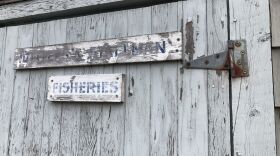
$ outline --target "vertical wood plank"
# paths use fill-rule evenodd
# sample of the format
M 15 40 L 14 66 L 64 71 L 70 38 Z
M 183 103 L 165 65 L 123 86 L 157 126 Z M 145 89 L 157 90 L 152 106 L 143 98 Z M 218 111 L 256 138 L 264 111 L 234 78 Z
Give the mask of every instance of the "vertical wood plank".
M 168 155 L 173 156 L 177 155 L 177 130 L 178 110 L 177 89 L 178 84 L 177 81 L 178 62 L 164 62 L 166 63 L 152 64 L 151 67 L 151 96 L 150 94 L 151 102 L 151 124 L 150 133 L 151 151 L 150 155 Z M 152 7 L 152 33 L 155 33 L 171 31 L 176 31 L 178 28 L 178 7 L 177 3 L 170 3 Z
M 280 64 L 280 48 L 275 48 L 273 49 L 272 50 L 272 54 L 273 70 L 273 75 L 274 83 L 273 81 L 274 89 L 274 93 L 275 107 L 280 107 L 280 70 L 279 72 Z
M 11 103 L 7 104 L 7 103 L 2 102 L 4 97 L 2 96 L 0 96 L 0 123 L 2 123 L 0 127 L 0 136 L 1 140 L 0 138 L 0 155 L 6 155 L 7 153 L 8 142 L 9 130 L 11 107 Z M 0 92 L 3 93 L 5 88 L 4 78 L 5 66 L 4 68 L 5 52 L 6 42 L 7 28 L 1 28 L 0 31 L 0 73 Z
M 107 103 L 103 104 L 102 117 L 102 122 L 101 145 L 101 155 L 110 156 L 123 155 L 124 145 L 124 133 L 125 107 L 126 103 L 118 104 L 111 104 Z M 117 11 L 119 12 L 107 13 L 106 22 L 106 28 L 105 26 L 106 32 L 106 38 L 114 38 L 127 36 L 127 11 Z M 126 74 L 125 69 L 126 71 L 126 65 L 116 65 L 112 66 L 108 66 L 104 67 L 104 73 L 114 73 L 118 72 Z
M 24 140 L 27 135 L 28 128 L 29 116 L 27 110 L 28 110 L 29 86 L 30 70 L 24 71 L 16 71 L 14 86 L 14 92 L 10 91 L 6 91 L 8 94 L 4 97 L 13 98 L 12 105 L 11 121 L 9 139 L 9 151 L 8 155 L 22 155 L 24 152 Z M 27 47 L 32 46 L 33 36 L 33 26 L 32 24 L 26 25 L 18 27 L 18 44 L 13 46 L 6 50 L 6 54 L 10 54 L 10 62 L 6 62 L 5 64 L 12 64 L 13 58 L 13 52 L 15 48 L 20 47 Z M 14 73 L 11 66 L 7 72 L 8 73 Z M 15 43 L 15 38 L 6 43 Z M 9 81 L 14 78 L 9 76 Z M 9 83 L 6 83 L 8 86 L 13 85 Z
M 272 74 L 271 51 L 269 5 L 268 0 L 256 1 L 258 0 L 250 0 L 246 1 L 240 0 L 230 0 L 229 6 L 230 12 L 230 39 L 246 39 L 247 43 L 248 58 L 250 70 L 250 76 L 245 78 L 232 79 L 232 100 L 234 143 L 234 147 L 235 155 L 247 155 L 262 156 L 264 155 L 275 156 L 275 137 L 274 110 L 273 89 Z
M 125 140 L 124 155 L 127 156 L 149 155 L 149 150 L 150 144 L 149 142 L 150 122 L 150 66 L 149 62 L 144 64 L 134 64 L 128 65 L 127 72 L 127 96 L 125 110 Z M 143 8 L 131 10 L 128 11 L 128 36 L 142 35 L 151 33 L 151 7 Z
M 100 103 L 86 103 L 81 105 L 80 128 L 79 145 L 80 143 L 79 154 L 80 155 L 92 155 L 99 156 L 100 154 L 101 148 L 100 143 L 101 138 L 102 112 L 102 104 Z M 106 14 L 99 14 L 97 15 L 87 16 L 85 19 L 86 24 L 85 33 L 85 40 L 90 41 L 88 40 L 93 40 L 104 39 L 105 37 L 105 24 Z M 85 70 L 85 74 L 102 74 L 103 72 L 103 66 L 95 66 L 93 67 L 86 67 Z
M 275 122 L 276 136 L 276 155 L 279 156 L 280 154 L 280 109 L 278 108 L 276 108 L 275 111 Z
M 231 120 L 230 115 L 229 83 L 229 75 L 228 71 L 213 71 L 209 70 L 207 75 L 208 77 L 207 81 L 208 85 L 207 95 L 208 111 L 208 138 L 209 156 L 213 156 L 222 155 L 229 156 L 231 155 L 230 120 Z M 223 0 L 219 0 L 217 1 L 207 1 L 207 37 L 208 45 L 207 50 L 207 54 L 210 55 L 221 52 L 227 50 L 228 31 L 227 18 L 227 2 Z
M 79 145 L 80 123 L 80 115 L 81 103 L 64 103 L 62 107 L 61 131 L 60 144 L 60 155 L 77 155 L 79 151 Z M 66 42 L 77 42 L 84 41 L 85 39 L 85 17 L 78 17 L 76 18 L 68 19 L 67 24 L 66 33 L 67 31 L 66 38 Z M 81 67 L 77 68 L 65 68 L 65 75 L 78 74 L 83 74 L 85 70 Z
M 280 33 L 279 29 L 280 25 L 280 20 L 279 16 L 280 12 L 280 1 L 278 0 L 270 0 L 270 5 L 271 21 L 271 31 L 272 35 L 271 33 L 272 39 L 272 47 L 280 47 Z
M 31 70 L 30 73 L 28 91 L 28 97 L 27 101 L 28 105 L 26 112 L 27 112 L 26 116 L 27 120 L 26 124 L 28 128 L 26 131 L 26 135 L 24 139 L 24 146 L 23 153 L 27 155 L 34 156 L 35 156 L 39 155 L 40 151 L 42 131 L 42 125 L 44 113 L 44 105 L 46 97 L 46 91 L 45 93 L 47 79 L 46 78 L 46 70 Z M 33 46 L 41 46 L 46 45 L 48 44 L 49 30 L 49 25 L 46 23 L 41 23 L 37 24 L 33 24 L 33 33 Z
M 207 87 L 207 72 L 203 70 L 189 70 L 183 69 L 179 75 L 179 81 L 180 83 L 178 88 L 179 102 L 179 121 L 178 125 L 179 129 L 178 139 L 179 143 L 179 155 L 205 156 L 208 155 L 208 126 Z M 182 6 L 183 12 L 183 18 L 184 44 L 185 44 L 184 48 L 185 55 L 187 60 L 195 59 L 200 56 L 207 54 L 207 35 L 206 4 L 206 0 L 191 0 L 187 1 L 184 1 Z
M 61 130 L 60 128 L 61 120 L 61 115 L 62 104 L 60 103 L 55 103 L 49 102 L 45 97 L 44 102 L 44 116 L 42 124 L 43 124 L 42 130 L 41 149 L 41 156 L 52 156 L 59 155 L 60 134 Z M 65 43 L 66 41 L 66 30 L 67 20 L 59 20 L 55 21 L 52 21 L 48 23 L 49 27 L 49 36 L 48 40 L 49 44 L 56 44 Z M 65 70 L 61 69 L 48 69 L 46 78 L 48 79 L 50 76 L 59 75 L 63 75 Z M 46 87 L 45 90 L 47 90 L 47 80 L 45 83 Z

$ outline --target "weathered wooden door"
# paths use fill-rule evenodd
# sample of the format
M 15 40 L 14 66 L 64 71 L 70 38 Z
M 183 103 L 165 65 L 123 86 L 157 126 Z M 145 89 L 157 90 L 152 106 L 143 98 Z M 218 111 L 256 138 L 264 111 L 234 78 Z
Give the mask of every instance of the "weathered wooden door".
M 138 5 L 137 0 L 124 3 L 113 0 L 99 3 L 112 3 L 119 11 L 111 11 L 89 15 L 37 23 L 31 20 L 34 16 L 34 20 L 52 17 L 56 10 L 63 11 L 72 9 L 81 2 L 66 1 L 60 4 L 61 0 L 49 4 L 47 0 L 39 2 L 35 0 L 0 7 L 0 22 L 3 26 L 0 30 L 0 61 L 1 65 L 0 86 L 1 93 L 0 100 L 0 155 L 63 155 L 136 156 L 240 156 L 275 156 L 275 150 L 272 78 L 271 74 L 268 0 L 262 0 L 216 0 L 191 0 L 151 5 Z M 250 69 L 250 77 L 244 78 L 231 79 L 229 71 L 183 70 L 181 61 L 169 62 L 114 65 L 26 70 L 17 71 L 13 69 L 14 50 L 18 48 L 123 37 L 173 31 L 182 31 L 184 40 L 184 51 L 187 59 L 194 59 L 201 56 L 220 52 L 226 50 L 228 39 L 246 39 L 248 44 L 248 50 Z M 57 75 L 92 74 L 121 73 L 126 74 L 126 100 L 123 104 L 109 103 L 55 103 L 47 101 L 47 78 Z M 137 4 L 137 8 L 131 9 L 121 9 L 126 3 Z M 29 24 L 16 24 L 16 19 L 32 22 Z M 86 5 L 98 5 L 88 1 Z M 63 8 L 53 7 L 63 5 Z

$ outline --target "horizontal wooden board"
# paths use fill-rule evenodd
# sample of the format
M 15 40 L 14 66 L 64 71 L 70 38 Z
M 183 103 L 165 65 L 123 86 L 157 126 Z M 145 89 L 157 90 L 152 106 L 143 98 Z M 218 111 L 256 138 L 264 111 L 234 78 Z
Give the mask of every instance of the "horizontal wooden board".
M 52 67 L 83 66 L 82 65 L 110 64 L 123 63 L 146 62 L 154 62 L 172 60 L 178 60 L 182 59 L 182 32 L 172 32 L 170 33 L 164 33 L 158 34 L 137 36 L 124 38 L 104 40 L 85 42 L 64 44 L 47 46 L 27 48 L 20 48 L 16 49 L 15 58 L 15 69 L 43 68 Z
M 58 76 L 53 76 L 49 78 L 48 87 L 48 100 L 53 101 L 66 101 L 89 102 L 123 102 L 124 100 L 125 87 L 124 86 L 124 74 L 98 74 L 96 75 L 80 75 Z
M 0 6 L 0 26 L 14 25 L 18 25 L 20 23 L 28 23 L 36 21 L 43 21 L 51 19 L 64 18 L 78 16 L 82 16 L 86 14 L 94 14 L 102 12 L 108 12 L 113 10 L 117 10 L 129 8 L 137 8 L 141 6 L 148 6 L 157 4 L 164 3 L 172 2 L 174 0 L 23 0 L 23 2 L 13 4 L 8 7 L 4 6 Z M 8 0 L 11 1 L 17 1 L 15 0 Z
M 12 3 L 23 1 L 27 1 L 25 0 L 0 0 L 0 5 L 2 5 Z

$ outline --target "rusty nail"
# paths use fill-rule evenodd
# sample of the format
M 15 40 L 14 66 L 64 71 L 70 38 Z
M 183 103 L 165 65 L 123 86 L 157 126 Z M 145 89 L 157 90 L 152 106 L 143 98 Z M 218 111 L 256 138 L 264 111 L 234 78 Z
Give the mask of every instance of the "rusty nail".
M 235 46 L 238 47 L 242 46 L 241 45 L 241 44 L 238 40 L 236 43 L 235 41 Z

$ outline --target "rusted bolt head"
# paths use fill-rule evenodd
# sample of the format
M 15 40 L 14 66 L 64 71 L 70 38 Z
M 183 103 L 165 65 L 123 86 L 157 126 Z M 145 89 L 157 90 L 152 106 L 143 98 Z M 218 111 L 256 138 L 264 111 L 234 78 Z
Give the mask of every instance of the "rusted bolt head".
M 240 65 L 241 65 L 241 60 L 237 60 L 237 64 Z
M 235 46 L 238 47 L 242 46 L 241 45 L 241 44 L 238 40 L 236 43 L 235 41 Z
M 240 52 L 243 56 L 245 53 L 245 51 L 243 50 Z

